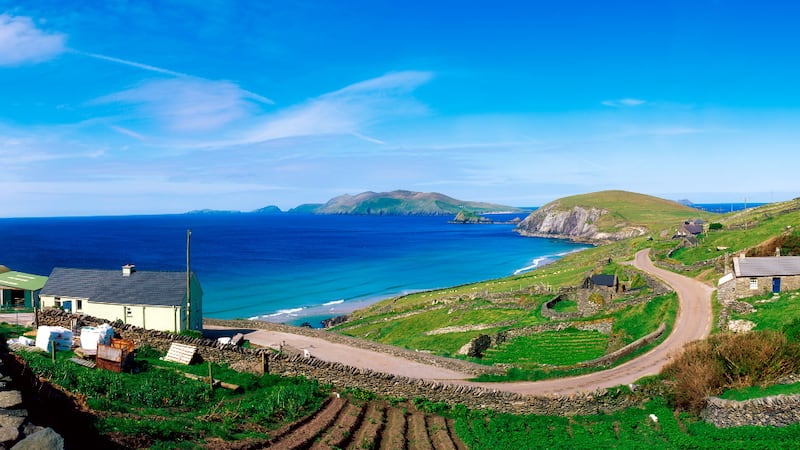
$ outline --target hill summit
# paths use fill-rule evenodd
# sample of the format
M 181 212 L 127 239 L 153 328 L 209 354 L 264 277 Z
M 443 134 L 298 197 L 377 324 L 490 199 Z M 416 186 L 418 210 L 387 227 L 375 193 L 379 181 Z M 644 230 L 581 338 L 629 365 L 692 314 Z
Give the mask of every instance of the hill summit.
M 321 205 L 303 205 L 302 212 L 310 212 L 316 214 L 388 215 L 454 215 L 461 211 L 467 211 L 479 213 L 492 212 L 519 212 L 521 208 L 481 202 L 463 201 L 438 193 L 426 193 L 403 190 L 394 191 L 378 193 L 369 191 L 354 195 L 347 194 L 336 197 Z
M 673 201 L 642 194 L 616 190 L 585 194 L 562 198 L 549 203 L 532 213 L 516 227 L 516 231 L 524 236 L 557 238 L 592 243 L 599 243 L 624 239 L 652 233 L 658 229 L 673 227 L 685 220 L 708 214 Z

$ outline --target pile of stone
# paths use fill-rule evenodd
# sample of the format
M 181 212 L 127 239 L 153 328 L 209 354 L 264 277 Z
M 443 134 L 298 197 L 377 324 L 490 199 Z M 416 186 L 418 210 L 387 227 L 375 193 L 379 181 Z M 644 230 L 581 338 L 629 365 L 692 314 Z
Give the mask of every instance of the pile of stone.
M 31 423 L 28 419 L 28 412 L 23 407 L 22 393 L 12 388 L 12 381 L 0 359 L 0 450 L 8 449 L 17 450 L 64 450 L 64 439 L 51 428 L 44 428 Z

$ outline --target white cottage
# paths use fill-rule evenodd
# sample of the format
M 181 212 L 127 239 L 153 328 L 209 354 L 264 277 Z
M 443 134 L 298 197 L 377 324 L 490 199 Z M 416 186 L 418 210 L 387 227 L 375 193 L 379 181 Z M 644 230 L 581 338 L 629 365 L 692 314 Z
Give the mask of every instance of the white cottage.
M 190 273 L 187 296 L 187 272 L 136 271 L 134 265 L 124 265 L 121 270 L 106 270 L 54 268 L 39 295 L 42 308 L 57 307 L 76 314 L 83 314 L 112 321 L 118 321 L 148 329 L 177 332 L 202 329 L 202 290 L 195 274 Z

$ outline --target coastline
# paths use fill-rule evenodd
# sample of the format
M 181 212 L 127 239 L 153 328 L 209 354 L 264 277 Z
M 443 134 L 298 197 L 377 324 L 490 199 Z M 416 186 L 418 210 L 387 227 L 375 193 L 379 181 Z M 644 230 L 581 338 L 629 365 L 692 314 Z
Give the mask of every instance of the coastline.
M 367 307 L 384 300 L 420 292 L 424 292 L 450 288 L 454 286 L 445 286 L 436 288 L 412 290 L 377 296 L 350 300 L 339 299 L 327 302 L 320 305 L 307 306 L 280 310 L 251 317 L 247 320 L 252 320 L 296 326 L 310 324 L 312 328 L 323 328 L 322 321 L 351 313 Z M 539 256 L 533 259 L 530 264 L 515 270 L 507 276 L 513 276 L 532 271 L 552 263 L 570 254 L 582 251 L 592 246 L 585 247 L 550 255 Z

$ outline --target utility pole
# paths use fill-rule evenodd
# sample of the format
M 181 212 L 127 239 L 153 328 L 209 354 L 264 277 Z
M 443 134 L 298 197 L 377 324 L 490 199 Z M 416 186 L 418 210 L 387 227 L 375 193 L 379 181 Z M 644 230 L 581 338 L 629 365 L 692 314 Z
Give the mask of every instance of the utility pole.
M 191 279 L 190 254 L 191 230 L 187 228 L 186 243 L 186 311 L 186 318 L 187 322 L 186 329 L 191 329 Z

